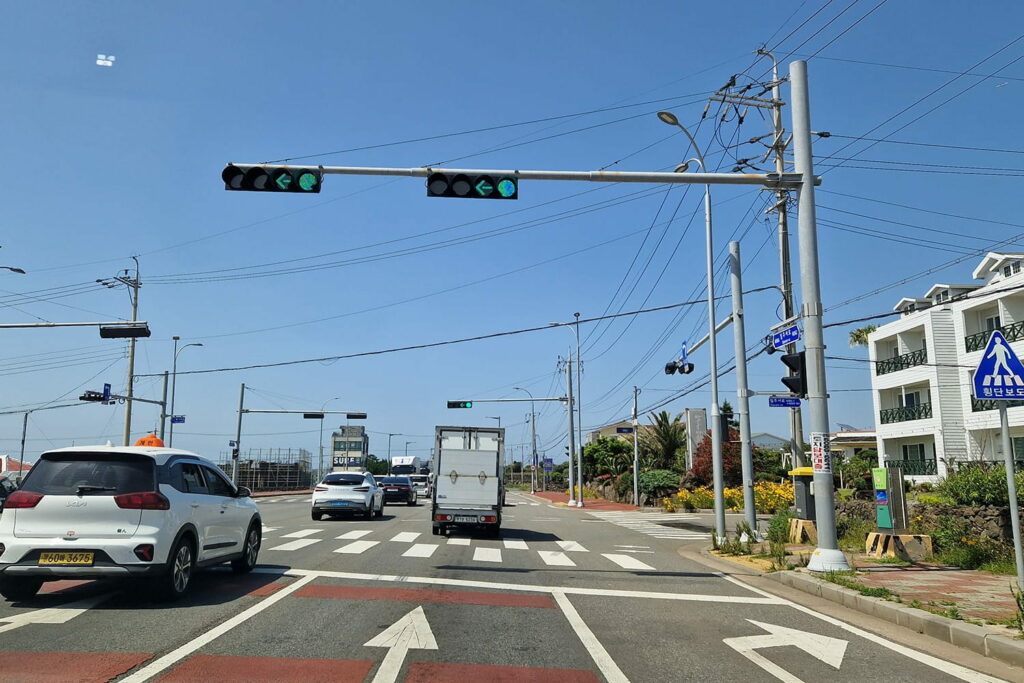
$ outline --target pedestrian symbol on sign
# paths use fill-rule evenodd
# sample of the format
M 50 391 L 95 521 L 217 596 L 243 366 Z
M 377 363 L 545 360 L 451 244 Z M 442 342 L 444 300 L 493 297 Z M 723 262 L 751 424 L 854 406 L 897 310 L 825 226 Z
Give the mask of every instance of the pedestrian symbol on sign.
M 1024 366 L 1000 332 L 993 331 L 974 375 L 974 394 L 977 399 L 1024 399 Z

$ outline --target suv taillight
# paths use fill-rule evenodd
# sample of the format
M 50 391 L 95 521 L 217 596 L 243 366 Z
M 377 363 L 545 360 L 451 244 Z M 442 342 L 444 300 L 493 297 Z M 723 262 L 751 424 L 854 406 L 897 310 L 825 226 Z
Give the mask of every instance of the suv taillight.
M 130 493 L 114 496 L 114 501 L 119 508 L 129 509 L 168 510 L 170 506 L 169 500 L 159 492 L 154 491 L 144 492 Z
M 314 491 L 319 492 L 328 491 L 328 487 L 326 486 L 321 485 L 317 485 L 314 490 Z
M 4 505 L 5 509 L 18 508 L 33 508 L 43 499 L 43 494 L 23 490 L 19 490 L 12 493 L 8 496 Z
M 370 487 L 366 486 L 361 486 L 363 487 L 358 487 L 351 489 L 355 492 L 368 492 Z

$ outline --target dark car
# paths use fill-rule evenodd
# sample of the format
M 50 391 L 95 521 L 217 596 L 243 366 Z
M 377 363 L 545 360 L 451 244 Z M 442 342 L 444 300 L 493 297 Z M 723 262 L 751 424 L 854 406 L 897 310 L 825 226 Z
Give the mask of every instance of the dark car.
M 407 476 L 388 476 L 378 478 L 378 484 L 383 491 L 384 498 L 384 502 L 404 502 L 408 505 L 412 506 L 417 504 L 417 493 L 411 479 Z

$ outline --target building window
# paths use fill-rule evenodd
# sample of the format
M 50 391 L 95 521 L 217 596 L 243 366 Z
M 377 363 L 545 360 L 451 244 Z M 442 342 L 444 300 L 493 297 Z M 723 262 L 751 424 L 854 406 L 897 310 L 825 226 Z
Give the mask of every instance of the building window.
M 985 318 L 984 321 L 985 327 L 985 331 L 992 331 L 1000 327 L 1000 317 L 997 313 L 997 315 Z
M 1011 266 L 1008 265 L 1003 268 L 1003 275 L 1008 278 L 1011 274 Z
M 903 460 L 910 460 L 923 461 L 927 458 L 925 444 L 903 444 L 901 447 Z
M 904 394 L 902 398 L 902 407 L 912 408 L 920 405 L 920 392 L 909 392 Z
M 1018 259 L 1018 261 L 1015 261 L 1012 265 L 1012 271 L 1015 275 L 1021 271 L 1021 263 Z

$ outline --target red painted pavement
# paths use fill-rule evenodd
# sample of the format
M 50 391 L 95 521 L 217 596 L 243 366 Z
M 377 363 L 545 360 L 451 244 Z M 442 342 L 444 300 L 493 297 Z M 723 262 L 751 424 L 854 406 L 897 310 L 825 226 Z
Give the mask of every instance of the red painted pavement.
M 367 660 L 276 658 L 204 655 L 195 655 L 157 680 L 161 682 L 190 683 L 196 681 L 216 681 L 220 683 L 242 683 L 263 682 L 286 683 L 363 683 L 375 662 Z
M 638 509 L 634 506 L 628 504 L 616 503 L 600 499 L 588 499 L 584 498 L 584 511 L 588 508 L 595 510 L 610 511 L 634 511 Z M 566 504 L 569 499 L 567 494 L 556 492 L 536 492 L 533 496 L 545 499 L 557 504 Z
M 152 657 L 152 654 L 87 652 L 42 652 L 21 651 L 17 652 L 0 652 L 0 678 L 5 682 L 30 683 L 88 683 L 108 681 L 126 672 Z
M 89 583 L 93 581 L 81 580 L 58 580 L 54 581 L 45 582 L 39 590 L 39 594 L 51 594 L 74 588 Z
M 451 681 L 483 682 L 492 683 L 600 683 L 600 679 L 591 671 L 580 670 L 481 665 L 428 662 L 411 662 L 404 683 L 435 683 Z
M 511 607 L 542 608 L 555 609 L 555 603 L 549 595 L 526 595 L 501 593 L 420 589 L 380 588 L 310 584 L 293 593 L 295 597 L 361 600 L 376 600 L 460 604 Z

